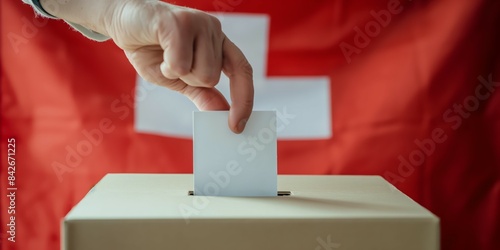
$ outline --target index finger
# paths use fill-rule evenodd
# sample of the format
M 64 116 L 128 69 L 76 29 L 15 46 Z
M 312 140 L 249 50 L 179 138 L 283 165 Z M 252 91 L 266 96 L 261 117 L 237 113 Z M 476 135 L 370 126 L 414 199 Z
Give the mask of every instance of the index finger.
M 225 36 L 223 43 L 223 73 L 229 78 L 230 84 L 230 92 L 231 104 L 228 123 L 231 130 L 237 133 L 241 133 L 244 129 L 247 122 L 252 112 L 254 96 L 253 77 L 253 71 L 251 66 L 239 48 Z

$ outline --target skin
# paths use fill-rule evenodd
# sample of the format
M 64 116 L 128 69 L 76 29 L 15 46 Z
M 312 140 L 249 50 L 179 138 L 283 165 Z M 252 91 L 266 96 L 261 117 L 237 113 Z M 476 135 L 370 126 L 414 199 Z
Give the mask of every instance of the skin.
M 155 0 L 40 0 L 42 6 L 47 6 L 46 11 L 55 16 L 81 25 L 111 38 L 125 53 L 130 62 L 139 74 L 148 81 L 181 93 L 186 96 L 201 110 L 229 110 L 229 118 L 228 123 L 231 130 L 236 133 L 242 132 L 253 108 L 253 89 L 252 68 L 239 48 L 225 36 L 221 29 L 221 25 L 218 19 L 201 11 L 177 6 Z M 230 80 L 230 87 L 231 107 L 219 91 L 215 87 L 219 80 L 222 71 Z

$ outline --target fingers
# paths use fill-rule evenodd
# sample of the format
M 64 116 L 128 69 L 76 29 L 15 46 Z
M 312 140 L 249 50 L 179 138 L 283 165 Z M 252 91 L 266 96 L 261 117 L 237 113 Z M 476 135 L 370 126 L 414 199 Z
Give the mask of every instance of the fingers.
M 184 28 L 166 29 L 160 29 L 160 32 L 166 32 L 164 33 L 160 33 L 160 44 L 164 50 L 163 57 L 163 62 L 161 65 L 161 71 L 164 76 L 169 79 L 175 79 L 180 78 L 189 74 L 191 70 L 193 62 L 193 52 L 195 37 L 194 32 L 186 29 L 190 25 L 184 25 Z M 175 19 L 171 20 L 176 23 L 170 25 L 176 25 L 178 23 L 188 22 L 188 17 L 184 12 L 180 12 L 180 14 L 174 15 Z
M 201 110 L 229 110 L 229 104 L 221 93 L 216 88 L 204 88 L 191 86 L 179 78 L 175 79 L 171 79 L 165 78 L 159 65 L 162 60 L 162 54 L 157 52 L 162 48 L 155 49 L 143 48 L 145 49 L 140 49 L 133 52 L 126 52 L 126 55 L 132 64 L 143 78 L 148 81 L 181 93 L 186 96 Z
M 195 44 L 195 48 L 192 68 L 190 73 L 181 77 L 182 80 L 189 83 L 189 85 L 194 86 L 212 88 L 219 83 L 222 66 L 222 40 L 216 42 L 215 46 L 212 34 L 204 34 L 197 37 Z
M 220 92 L 220 91 L 215 88 L 210 88 L 194 87 L 186 85 L 180 92 L 189 98 L 196 106 L 200 110 L 229 110 L 229 105 L 225 98 Z
M 254 91 L 253 84 L 253 73 L 252 68 L 243 54 L 238 47 L 237 47 L 226 37 L 223 42 L 223 68 L 224 74 L 230 79 L 230 94 L 232 103 L 229 114 L 229 127 L 236 133 L 241 133 L 243 130 L 251 114 L 253 106 Z
M 162 73 L 166 78 L 173 79 L 180 78 L 191 86 L 206 87 L 212 87 L 216 85 L 220 78 L 222 63 L 222 46 L 223 36 L 220 23 L 215 17 L 206 14 L 198 15 L 193 15 L 192 11 L 183 10 L 175 13 L 171 26 L 178 26 L 174 29 L 172 29 L 167 33 L 162 34 L 160 43 L 164 49 L 164 61 L 161 66 Z

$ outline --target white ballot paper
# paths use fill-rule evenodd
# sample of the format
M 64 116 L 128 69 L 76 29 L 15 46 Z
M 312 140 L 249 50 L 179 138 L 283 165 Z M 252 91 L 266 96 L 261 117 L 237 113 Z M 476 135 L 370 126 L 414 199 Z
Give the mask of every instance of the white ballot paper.
M 253 111 L 247 123 L 244 131 L 240 134 L 233 133 L 228 126 L 228 111 L 194 111 L 193 115 L 194 173 L 194 195 L 213 196 L 277 196 L 277 147 L 276 124 L 276 111 Z

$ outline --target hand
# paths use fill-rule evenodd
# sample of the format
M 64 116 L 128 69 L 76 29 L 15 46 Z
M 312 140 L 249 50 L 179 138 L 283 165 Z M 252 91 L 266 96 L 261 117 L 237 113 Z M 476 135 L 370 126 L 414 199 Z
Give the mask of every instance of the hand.
M 230 110 L 228 126 L 236 133 L 242 132 L 253 107 L 253 91 L 252 68 L 242 53 L 223 33 L 218 19 L 201 11 L 180 7 L 161 2 L 125 1 L 125 3 L 114 15 L 107 30 L 117 45 L 124 50 L 127 57 L 139 74 L 146 80 L 179 92 L 186 96 L 201 110 Z M 222 70 L 229 78 L 231 92 L 232 108 L 228 103 L 220 92 L 215 87 L 219 81 Z
M 51 14 L 82 25 L 112 38 L 117 45 L 122 48 L 132 65 L 145 80 L 184 94 L 201 110 L 230 110 L 228 123 L 231 130 L 237 133 L 242 132 L 253 108 L 253 91 L 252 68 L 242 53 L 223 33 L 218 19 L 206 13 L 192 9 L 180 7 L 159 1 L 151 0 L 81 0 L 77 1 L 69 1 L 54 10 Z M 221 71 L 230 78 L 230 87 L 231 107 L 220 92 L 214 87 L 219 82 Z M 42 0 L 42 6 L 49 0 Z

